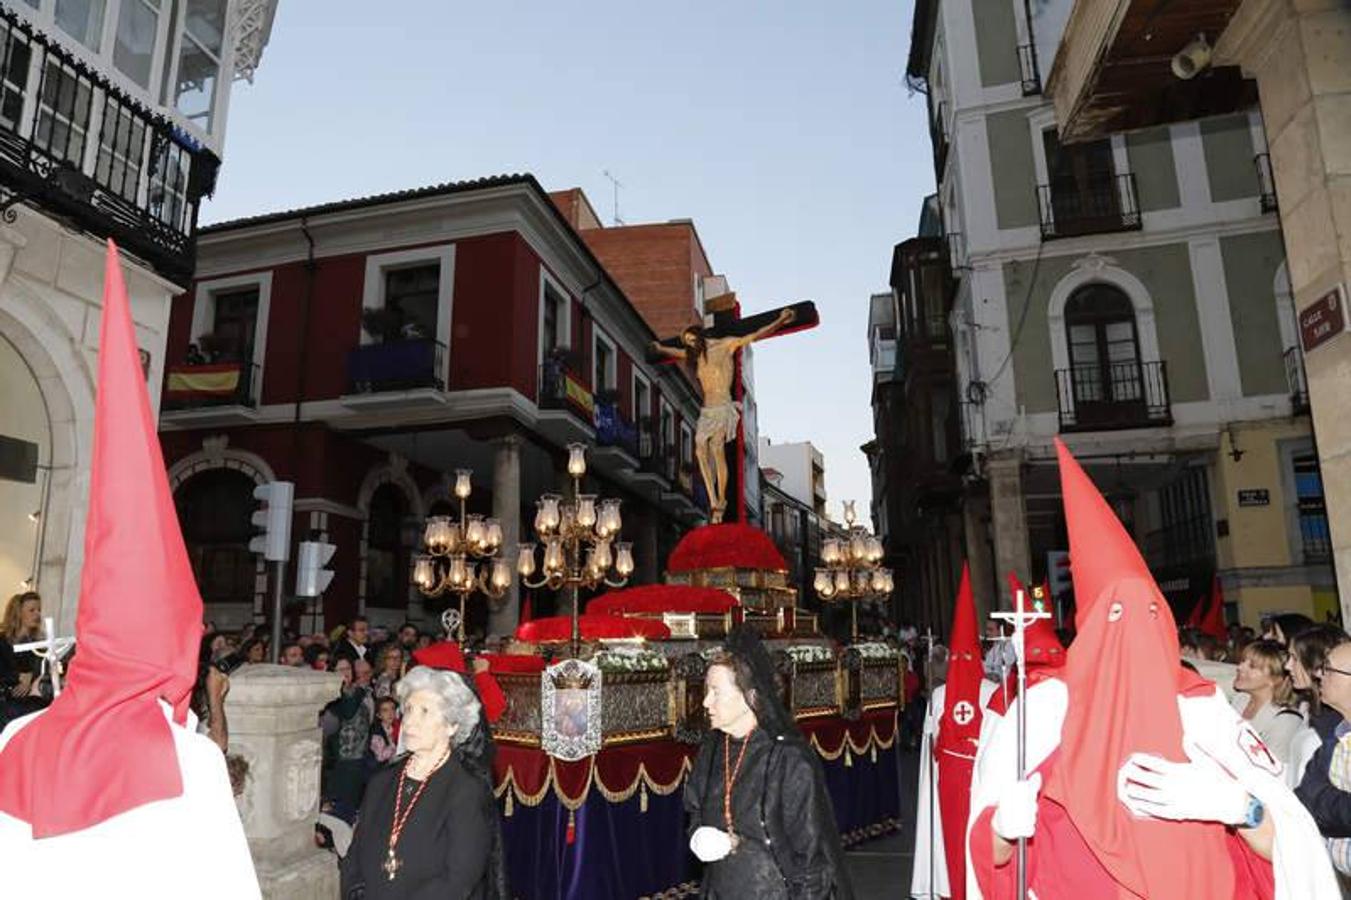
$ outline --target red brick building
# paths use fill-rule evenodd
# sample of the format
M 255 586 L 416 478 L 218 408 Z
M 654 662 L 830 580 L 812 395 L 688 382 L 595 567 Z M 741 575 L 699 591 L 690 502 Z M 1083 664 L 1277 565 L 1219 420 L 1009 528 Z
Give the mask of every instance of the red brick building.
M 656 580 L 667 553 L 684 530 L 702 519 L 702 498 L 693 479 L 692 434 L 698 395 L 681 368 L 643 363 L 646 343 L 698 319 L 702 293 L 711 269 L 690 223 L 603 230 L 580 191 L 549 196 L 527 175 L 492 178 L 358 199 L 229 222 L 200 230 L 197 277 L 189 291 L 175 299 L 169 328 L 161 438 L 184 530 L 211 620 L 229 626 L 264 614 L 265 581 L 259 561 L 247 549 L 253 485 L 278 478 L 295 482 L 295 541 L 314 535 L 336 544 L 335 580 L 302 624 L 335 624 L 360 610 L 380 624 L 428 618 L 434 610 L 409 586 L 409 571 L 427 515 L 450 512 L 455 469 L 474 470 L 470 510 L 502 519 L 508 551 L 531 535 L 535 497 L 563 487 L 567 442 L 591 444 L 587 490 L 624 500 L 624 540 L 633 540 L 638 582 Z M 515 624 L 517 597 L 490 614 L 481 598 L 470 619 L 497 633 Z

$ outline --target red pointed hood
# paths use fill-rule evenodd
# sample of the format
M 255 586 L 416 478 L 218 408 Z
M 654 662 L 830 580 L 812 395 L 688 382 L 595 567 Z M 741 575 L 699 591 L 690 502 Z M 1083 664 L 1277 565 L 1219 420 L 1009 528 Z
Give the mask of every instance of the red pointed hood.
M 1096 857 L 1123 889 L 1137 896 L 1163 900 L 1232 895 L 1234 883 L 1222 826 L 1191 822 L 1175 823 L 1135 818 L 1117 801 L 1117 771 L 1133 752 L 1153 753 L 1174 761 L 1185 761 L 1177 694 L 1195 683 L 1182 677 L 1174 617 L 1129 534 L 1065 446 L 1056 440 L 1078 611 L 1078 632 L 1063 673 L 1070 700 L 1062 731 L 1059 759 L 1045 788 L 1046 796 L 1064 807 Z
M 1228 641 L 1228 631 L 1224 616 L 1224 603 L 1223 590 L 1217 574 L 1213 579 L 1211 595 L 1209 599 L 1205 604 L 1205 612 L 1199 619 L 1197 626 L 1204 633 L 1214 638 L 1223 644 Z
M 964 565 L 954 611 L 954 617 L 949 642 L 950 651 L 945 691 L 944 712 L 940 721 L 937 748 L 963 754 L 974 755 L 981 724 L 980 703 L 980 684 L 983 677 L 983 665 L 977 627 L 974 598 L 970 582 L 969 567 Z
M 178 523 L 150 405 L 116 247 L 108 241 L 85 547 L 76 629 L 77 651 L 63 692 L 47 710 L 15 736 L 0 755 L 0 810 L 31 824 L 36 838 L 83 829 L 147 803 L 179 796 L 183 789 L 173 739 L 157 701 L 171 703 L 177 721 L 184 722 L 196 673 L 203 610 Z
M 436 669 L 452 671 L 463 674 L 467 673 L 468 669 L 464 655 L 457 643 L 447 640 L 443 640 L 413 651 L 412 656 L 415 664 Z

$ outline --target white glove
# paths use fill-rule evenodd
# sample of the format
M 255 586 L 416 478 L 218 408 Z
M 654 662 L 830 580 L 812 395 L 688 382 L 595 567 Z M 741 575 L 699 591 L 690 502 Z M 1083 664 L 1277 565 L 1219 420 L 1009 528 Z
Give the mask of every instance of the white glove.
M 1184 749 L 1190 760 L 1184 763 L 1172 762 L 1150 754 L 1133 754 L 1118 771 L 1117 798 L 1133 815 L 1177 821 L 1186 820 L 1217 822 L 1229 825 L 1241 824 L 1247 819 L 1249 798 L 1244 787 L 1217 767 L 1196 744 L 1184 740 Z
M 1042 782 L 1042 774 L 1036 773 L 1031 778 L 1008 785 L 1001 793 L 992 821 L 993 831 L 1009 843 L 1021 838 L 1030 838 L 1034 835 L 1037 819 L 1037 800 Z
M 724 831 L 708 826 L 701 826 L 695 830 L 690 839 L 689 844 L 690 849 L 701 862 L 708 862 L 719 861 L 730 854 L 732 847 L 730 836 Z

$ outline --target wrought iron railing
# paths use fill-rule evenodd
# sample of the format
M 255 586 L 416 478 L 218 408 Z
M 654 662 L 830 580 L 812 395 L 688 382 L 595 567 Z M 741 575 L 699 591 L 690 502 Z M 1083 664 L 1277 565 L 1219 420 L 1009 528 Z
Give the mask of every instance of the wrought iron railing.
M 1278 211 L 1278 205 L 1275 182 L 1269 154 L 1261 153 L 1254 156 L 1254 165 L 1256 170 L 1259 188 L 1259 199 L 1262 212 L 1267 213 Z
M 347 364 L 349 393 L 373 393 L 408 390 L 431 387 L 441 389 L 445 386 L 445 345 L 438 341 L 427 339 L 413 339 L 361 345 L 348 352 Z
M 596 426 L 596 441 L 599 446 L 618 447 L 637 457 L 639 450 L 639 439 L 638 430 L 622 412 L 616 402 L 597 402 L 595 418 Z
M 102 237 L 110 237 L 172 279 L 186 283 L 194 269 L 194 244 L 199 200 L 213 192 L 219 160 L 190 136 L 150 110 L 8 8 L 0 7 L 0 187 L 4 220 L 14 222 L 13 203 L 33 203 L 68 224 Z
M 1041 93 L 1042 87 L 1035 47 L 1032 43 L 1018 46 L 1018 54 L 1021 77 L 1022 92 L 1025 97 Z
M 1299 346 L 1293 346 L 1284 351 L 1285 371 L 1291 400 L 1292 412 L 1298 414 L 1309 411 L 1309 396 L 1302 352 Z
M 563 409 L 571 411 L 588 424 L 594 422 L 596 406 L 593 394 L 571 367 L 558 361 L 546 361 L 540 369 L 538 404 L 541 409 Z
M 1331 559 L 1331 538 L 1324 497 L 1301 497 L 1298 502 L 1298 518 L 1301 536 L 1303 559 L 1306 564 L 1326 562 Z
M 162 409 L 167 412 L 226 406 L 257 407 L 261 383 L 261 370 L 257 364 L 237 362 L 206 363 L 173 365 L 166 370 Z
M 1119 363 L 1082 365 L 1056 370 L 1060 431 L 1087 431 L 1162 426 L 1172 424 L 1172 418 L 1165 361 L 1149 362 L 1128 361 Z
M 1084 181 L 1071 178 L 1061 179 L 1039 186 L 1039 213 L 1042 238 L 1046 240 L 1067 237 L 1141 229 L 1142 225 L 1134 175 L 1128 174 L 1105 176 Z
M 1164 569 L 1182 566 L 1191 566 L 1214 558 L 1213 522 L 1209 514 L 1199 514 L 1170 524 L 1146 534 L 1143 543 L 1144 556 L 1152 569 Z

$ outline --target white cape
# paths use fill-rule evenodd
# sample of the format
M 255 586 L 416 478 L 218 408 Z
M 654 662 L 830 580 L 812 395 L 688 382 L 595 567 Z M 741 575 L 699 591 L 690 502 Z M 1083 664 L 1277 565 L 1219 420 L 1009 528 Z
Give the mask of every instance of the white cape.
M 945 685 L 939 685 L 931 694 L 925 716 L 920 749 L 918 785 L 916 804 L 916 826 L 912 876 L 911 897 L 923 900 L 951 896 L 938 800 L 938 774 L 932 751 L 944 710 Z M 980 687 L 980 704 L 983 711 L 981 738 L 982 743 L 987 733 L 987 722 L 995 717 L 985 707 L 998 686 L 992 682 L 982 679 Z M 933 873 L 932 885 L 929 871 L 932 863 Z
M 1250 729 L 1220 691 L 1202 696 L 1177 698 L 1185 736 L 1198 743 L 1263 804 L 1276 829 L 1273 863 L 1277 900 L 1339 900 L 1342 896 L 1316 824 L 1285 783 L 1279 762 L 1259 765 L 1260 754 L 1243 752 Z M 995 806 L 1003 789 L 1016 778 L 1017 743 L 1016 707 L 1021 697 L 1014 702 L 980 754 L 968 828 L 968 847 L 970 826 L 984 809 Z M 1028 689 L 1026 771 L 1035 771 L 1058 746 L 1069 699 L 1065 683 L 1058 679 L 1047 679 Z M 967 880 L 969 900 L 982 900 L 968 855 Z
M 187 897 L 250 900 L 261 897 L 252 859 L 230 785 L 223 754 L 210 739 L 197 733 L 191 715 L 187 729 L 172 722 L 169 706 L 162 704 L 172 732 L 185 790 L 179 797 L 140 806 L 81 831 L 38 840 L 33 839 L 30 824 L 0 812 L 0 859 L 8 863 L 0 880 L 6 897 L 134 897 L 140 900 L 180 900 Z M 0 750 L 28 723 L 44 713 L 40 712 L 12 721 L 0 735 Z

